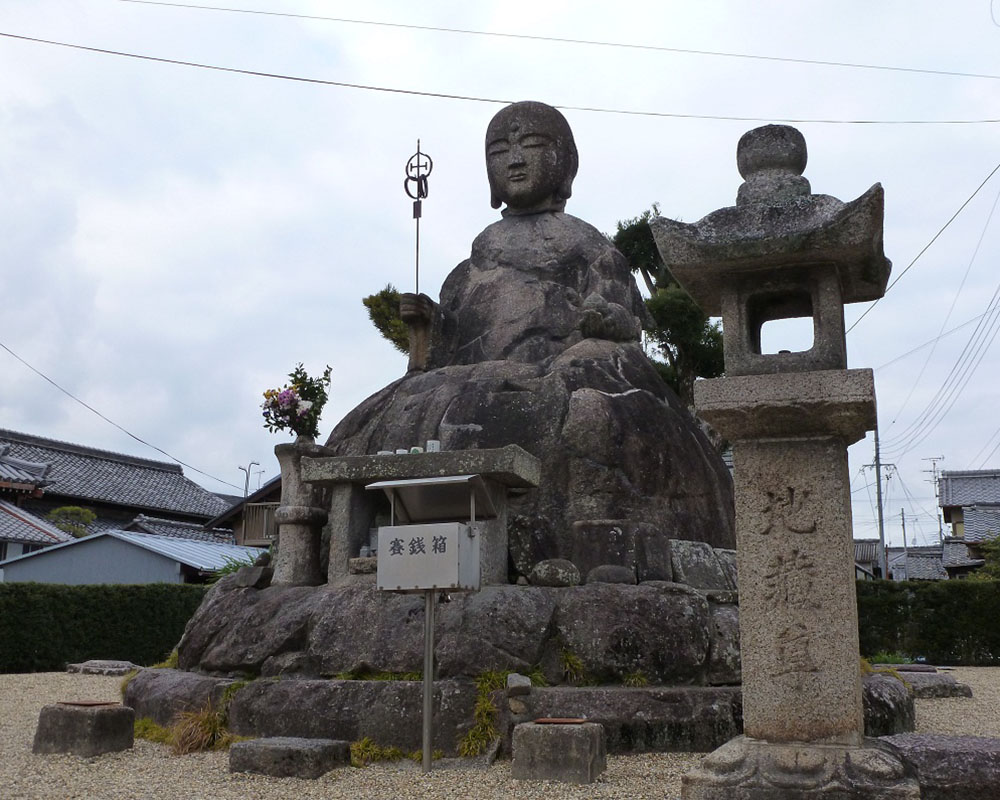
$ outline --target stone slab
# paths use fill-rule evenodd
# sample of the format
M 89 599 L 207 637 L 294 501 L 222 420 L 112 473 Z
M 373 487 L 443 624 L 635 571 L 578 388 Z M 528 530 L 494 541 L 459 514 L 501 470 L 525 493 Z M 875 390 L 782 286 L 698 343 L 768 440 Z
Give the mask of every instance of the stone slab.
M 305 481 L 321 485 L 339 483 L 365 484 L 377 481 L 456 475 L 477 474 L 508 487 L 532 488 L 538 485 L 541 479 L 539 460 L 517 445 L 509 445 L 502 448 L 450 451 L 431 453 L 379 456 L 375 455 L 308 458 L 302 458 L 302 476 Z
M 923 699 L 934 698 L 959 697 L 973 697 L 972 690 L 968 685 L 960 683 L 952 675 L 944 673 L 909 672 L 904 675 L 905 681 L 911 686 L 915 697 Z
M 568 724 L 544 724 L 529 722 L 516 725 L 513 735 L 513 756 L 511 768 L 512 777 L 519 780 L 549 780 L 580 784 L 593 783 L 606 768 L 606 753 L 604 729 L 602 725 L 591 722 Z
M 133 745 L 135 715 L 132 708 L 116 703 L 86 704 L 59 703 L 42 707 L 33 743 L 32 752 L 38 754 L 69 753 L 87 757 L 130 749 Z
M 643 687 L 601 686 L 596 687 L 532 687 L 530 693 L 516 698 L 522 705 L 513 710 L 509 703 L 502 706 L 501 727 L 505 752 L 511 753 L 513 731 L 519 724 L 541 718 L 582 718 L 603 725 L 607 751 L 613 753 L 646 752 L 707 752 L 742 732 L 740 687 Z
M 895 750 L 903 761 L 915 768 L 920 783 L 922 800 L 944 800 L 1000 798 L 1000 739 L 968 736 L 950 736 L 935 734 L 916 734 L 910 733 L 881 738 Z
M 67 672 L 71 673 L 94 674 L 113 676 L 122 676 L 130 672 L 142 669 L 142 667 L 129 661 L 115 660 L 89 660 L 85 662 L 67 665 Z
M 289 679 L 254 681 L 239 691 L 229 705 L 229 727 L 235 735 L 257 737 L 293 737 L 355 741 L 368 737 L 384 746 L 395 746 L 409 753 L 422 747 L 422 720 L 423 682 L 419 680 L 327 680 Z M 434 714 L 433 748 L 442 750 L 447 755 L 455 755 L 457 745 L 474 723 L 476 688 L 472 681 L 439 681 L 434 682 L 433 702 Z
M 234 585 L 238 587 L 245 588 L 262 589 L 267 588 L 271 584 L 274 574 L 273 568 L 266 566 L 247 566 L 239 569 L 235 575 Z
M 869 369 L 852 369 L 780 374 L 737 376 L 698 381 L 695 385 L 695 403 L 699 416 L 730 440 L 765 438 L 775 436 L 836 435 L 849 444 L 862 438 L 876 425 L 873 372 Z
M 308 779 L 317 779 L 334 768 L 350 764 L 350 744 L 344 740 L 299 738 L 295 737 L 270 737 L 234 743 L 230 748 L 229 761 L 230 772 L 251 772 L 276 777 L 292 777 Z
M 671 541 L 670 555 L 674 580 L 698 589 L 713 590 L 732 590 L 736 587 L 731 583 L 713 548 L 706 543 L 678 540 Z

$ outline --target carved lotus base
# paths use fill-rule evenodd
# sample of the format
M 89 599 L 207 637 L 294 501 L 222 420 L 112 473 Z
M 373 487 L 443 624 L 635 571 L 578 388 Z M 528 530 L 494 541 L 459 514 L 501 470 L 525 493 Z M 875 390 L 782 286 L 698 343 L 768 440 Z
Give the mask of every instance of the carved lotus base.
M 859 746 L 805 743 L 771 743 L 742 736 L 733 739 L 707 756 L 698 767 L 683 777 L 682 800 L 804 800 L 808 798 L 832 800 L 919 800 L 921 793 L 915 773 L 887 748 L 872 739 Z

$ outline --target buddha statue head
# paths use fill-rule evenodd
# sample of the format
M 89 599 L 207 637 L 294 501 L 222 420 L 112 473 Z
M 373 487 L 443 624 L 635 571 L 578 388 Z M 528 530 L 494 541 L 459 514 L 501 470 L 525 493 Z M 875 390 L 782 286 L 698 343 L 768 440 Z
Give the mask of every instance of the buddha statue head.
M 506 204 L 503 215 L 520 215 L 564 210 L 566 201 L 571 196 L 573 180 L 578 168 L 578 155 L 572 132 L 566 119 L 555 108 L 539 102 L 528 101 L 515 103 L 504 108 L 495 115 L 488 126 L 486 137 L 486 160 L 493 209 Z

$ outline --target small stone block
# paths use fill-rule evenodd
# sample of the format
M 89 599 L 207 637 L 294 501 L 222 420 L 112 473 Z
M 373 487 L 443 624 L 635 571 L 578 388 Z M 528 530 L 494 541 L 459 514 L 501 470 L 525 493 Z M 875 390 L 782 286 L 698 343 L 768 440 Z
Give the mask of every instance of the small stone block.
M 531 679 L 518 673 L 508 673 L 506 681 L 506 687 L 507 695 L 511 697 L 530 694 L 532 686 Z
M 921 788 L 921 800 L 948 800 L 960 798 L 1000 798 L 1000 740 L 993 738 L 931 734 L 902 734 L 880 739 L 892 746 L 904 762 L 916 768 Z
M 111 660 L 89 660 L 85 662 L 67 665 L 67 672 L 71 673 L 94 674 L 113 676 L 122 676 L 132 671 L 138 670 L 142 667 L 129 661 Z
M 377 556 L 370 556 L 368 557 L 357 557 L 349 559 L 349 573 L 362 575 L 369 574 L 373 575 L 377 573 Z
M 511 771 L 512 777 L 521 780 L 550 780 L 581 784 L 594 782 L 606 768 L 606 743 L 603 725 L 596 723 L 558 724 L 539 724 L 531 722 L 515 725 L 512 744 L 513 756 Z
M 237 572 L 234 583 L 236 587 L 262 589 L 267 588 L 271 583 L 273 576 L 273 568 L 265 566 L 248 566 L 240 568 Z
M 350 764 L 350 746 L 348 742 L 340 740 L 287 737 L 270 737 L 234 743 L 230 749 L 230 771 L 258 773 L 275 777 L 295 777 L 315 780 L 333 768 Z
M 130 749 L 134 742 L 134 710 L 117 703 L 105 703 L 97 704 L 86 702 L 81 704 L 61 703 L 42 707 L 32 749 L 35 754 L 70 753 L 86 757 Z

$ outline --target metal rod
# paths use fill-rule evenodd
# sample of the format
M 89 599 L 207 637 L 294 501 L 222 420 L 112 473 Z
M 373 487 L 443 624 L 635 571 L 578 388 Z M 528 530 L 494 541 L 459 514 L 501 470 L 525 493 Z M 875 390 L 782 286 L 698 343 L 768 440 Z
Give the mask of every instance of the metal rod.
M 434 590 L 425 590 L 425 641 L 423 687 L 423 773 L 431 772 L 432 758 L 433 711 L 432 703 L 433 681 L 434 618 L 434 604 L 435 594 Z

